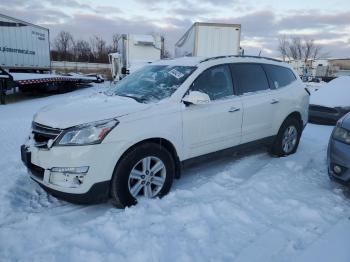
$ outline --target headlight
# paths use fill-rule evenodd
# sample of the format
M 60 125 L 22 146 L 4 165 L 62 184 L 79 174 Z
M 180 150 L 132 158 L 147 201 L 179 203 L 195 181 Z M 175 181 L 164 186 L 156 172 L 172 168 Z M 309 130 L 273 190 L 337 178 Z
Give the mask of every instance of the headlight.
M 333 134 L 333 138 L 344 143 L 349 144 L 350 144 L 350 132 L 347 130 L 343 128 L 337 126 L 334 131 Z
M 111 119 L 107 120 L 99 121 L 73 127 L 66 130 L 62 133 L 54 145 L 61 145 L 59 146 L 70 145 L 81 145 L 96 144 L 101 143 L 106 136 L 119 122 L 115 119 Z

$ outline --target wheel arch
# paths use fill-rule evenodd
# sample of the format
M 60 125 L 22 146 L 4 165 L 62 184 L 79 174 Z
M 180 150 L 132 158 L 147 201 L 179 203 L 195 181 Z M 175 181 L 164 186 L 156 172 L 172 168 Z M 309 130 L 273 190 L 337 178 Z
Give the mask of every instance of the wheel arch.
M 303 130 L 304 126 L 302 115 L 299 111 L 295 110 L 293 110 L 284 118 L 279 120 L 280 122 L 276 124 L 274 131 L 274 134 L 278 135 L 277 134 L 285 121 L 288 119 L 292 118 L 297 119 L 300 125 L 301 131 Z
M 181 174 L 181 163 L 175 145 L 167 139 L 160 137 L 152 137 L 154 138 L 149 138 L 141 140 L 135 143 L 134 143 L 125 150 L 118 160 L 115 167 L 116 168 L 125 155 L 131 150 L 143 144 L 150 143 L 156 144 L 160 146 L 165 148 L 172 156 L 174 160 L 176 170 L 175 177 L 176 178 L 180 178 Z
M 303 130 L 303 122 L 301 113 L 297 111 L 293 111 L 288 115 L 284 119 L 280 125 L 280 126 L 274 139 L 273 143 L 271 144 L 270 153 L 279 157 L 288 155 L 289 153 L 282 152 L 279 148 L 278 143 L 279 145 L 279 142 L 282 138 L 282 133 L 281 132 L 283 127 L 288 120 L 295 120 L 300 123 L 299 124 L 300 126 L 299 135 L 295 149 L 296 150 L 299 143 L 300 138 Z M 293 153 L 296 151 L 292 150 L 291 152 Z
M 297 111 L 293 111 L 295 112 L 290 113 L 284 120 L 281 125 L 288 119 L 290 118 L 294 118 L 298 120 L 300 124 L 301 129 L 303 129 L 303 122 L 301 113 Z

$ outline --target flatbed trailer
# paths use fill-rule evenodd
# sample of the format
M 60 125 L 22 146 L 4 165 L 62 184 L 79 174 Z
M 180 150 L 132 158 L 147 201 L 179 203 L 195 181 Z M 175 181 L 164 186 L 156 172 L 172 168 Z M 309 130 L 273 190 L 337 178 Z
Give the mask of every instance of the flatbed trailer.
M 5 103 L 6 94 L 13 90 L 14 93 L 18 89 L 25 92 L 34 91 L 50 91 L 65 92 L 75 89 L 78 84 L 89 83 L 95 81 L 97 77 L 89 77 L 79 74 L 63 75 L 53 74 L 51 71 L 51 66 L 49 33 L 49 29 L 12 17 L 0 13 L 0 103 L 3 104 Z
M 71 91 L 75 89 L 80 84 L 85 84 L 92 83 L 95 79 L 95 77 L 90 77 L 82 75 L 81 76 L 77 74 L 71 75 L 46 74 L 32 73 L 10 73 L 0 67 L 0 103 L 5 104 L 6 93 L 11 89 L 16 90 L 17 86 L 20 91 L 24 92 L 39 91 L 44 91 L 48 92 L 53 91 L 61 93 Z

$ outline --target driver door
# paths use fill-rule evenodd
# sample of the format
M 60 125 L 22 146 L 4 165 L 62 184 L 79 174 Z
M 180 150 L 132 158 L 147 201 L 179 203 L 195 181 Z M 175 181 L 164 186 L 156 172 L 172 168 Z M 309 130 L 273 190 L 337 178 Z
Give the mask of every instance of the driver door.
M 194 81 L 188 92 L 197 91 L 208 94 L 210 98 L 209 102 L 205 104 L 191 104 L 184 106 L 182 111 L 183 127 L 183 140 L 186 158 L 190 158 L 228 148 L 240 144 L 241 138 L 241 132 L 243 109 L 240 97 L 234 95 L 234 90 L 229 65 L 219 65 L 206 70 Z

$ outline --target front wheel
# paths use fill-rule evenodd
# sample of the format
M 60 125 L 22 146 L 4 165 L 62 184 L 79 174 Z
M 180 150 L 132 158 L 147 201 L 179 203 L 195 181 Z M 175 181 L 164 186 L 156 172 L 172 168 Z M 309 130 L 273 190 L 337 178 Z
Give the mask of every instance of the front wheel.
M 148 143 L 137 146 L 126 153 L 118 164 L 114 172 L 111 184 L 111 193 L 113 202 L 117 207 L 122 208 L 136 204 L 138 199 L 143 198 L 150 198 L 161 197 L 168 193 L 171 187 L 174 175 L 175 175 L 175 165 L 172 156 L 166 149 L 155 143 Z
M 280 128 L 280 129 L 271 148 L 271 152 L 272 154 L 280 157 L 289 155 L 295 153 L 298 147 L 301 135 L 302 129 L 300 122 L 295 118 L 289 118 L 284 121 L 284 122 Z

